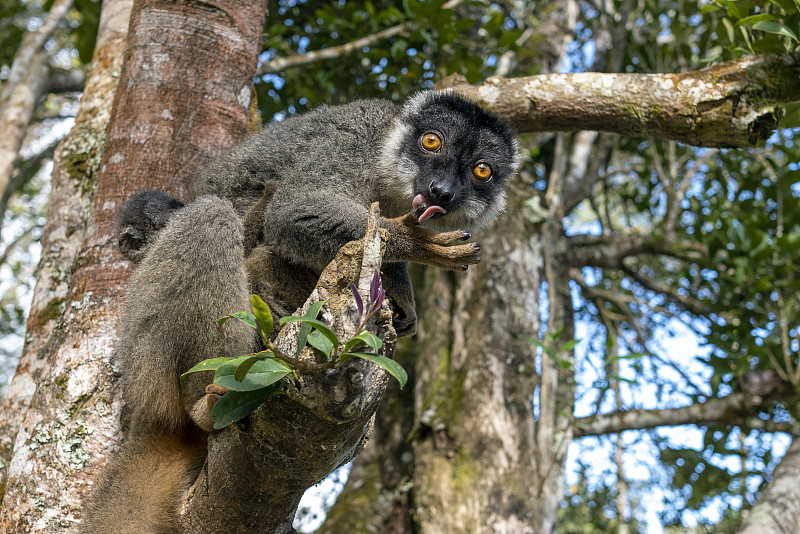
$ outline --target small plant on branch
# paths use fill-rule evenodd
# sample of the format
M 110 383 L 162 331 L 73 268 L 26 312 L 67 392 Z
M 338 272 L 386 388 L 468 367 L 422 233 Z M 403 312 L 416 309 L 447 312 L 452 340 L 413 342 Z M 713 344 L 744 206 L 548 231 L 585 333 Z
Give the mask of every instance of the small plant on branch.
M 202 361 L 181 375 L 181 383 L 188 374 L 203 371 L 215 371 L 213 382 L 229 390 L 213 407 L 211 414 L 215 429 L 221 429 L 247 416 L 268 398 L 283 393 L 286 386 L 301 372 L 320 371 L 340 366 L 346 361 L 357 357 L 374 362 L 396 378 L 402 389 L 407 381 L 407 373 L 396 361 L 376 353 L 382 348 L 382 340 L 365 329 L 370 317 L 380 309 L 385 299 L 385 294 L 377 270 L 370 285 L 369 302 L 365 304 L 355 285 L 350 283 L 359 317 L 359 323 L 354 336 L 342 343 L 330 327 L 316 318 L 325 302 L 314 302 L 303 316 L 288 316 L 280 319 L 279 325 L 294 322 L 301 322 L 296 355 L 290 356 L 281 351 L 270 339 L 274 326 L 272 314 L 266 303 L 257 295 L 251 295 L 251 311 L 241 311 L 226 316 L 218 320 L 219 326 L 231 319 L 239 320 L 258 332 L 265 350 L 233 358 L 221 357 Z M 307 344 L 324 355 L 324 362 L 316 364 L 302 360 L 298 357 Z M 364 344 L 375 352 L 355 351 Z

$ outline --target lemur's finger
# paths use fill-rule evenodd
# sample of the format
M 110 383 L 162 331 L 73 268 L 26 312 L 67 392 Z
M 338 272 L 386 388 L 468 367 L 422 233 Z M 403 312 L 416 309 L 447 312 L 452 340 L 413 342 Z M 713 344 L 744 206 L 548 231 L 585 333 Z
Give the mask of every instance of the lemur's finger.
M 438 267 L 450 270 L 465 270 L 465 266 L 472 264 L 478 264 L 481 260 L 481 244 L 474 242 L 465 245 L 447 246 L 437 246 L 431 247 L 432 257 L 430 263 Z
M 471 232 L 464 230 L 458 230 L 454 231 L 434 234 L 431 239 L 432 242 L 438 245 L 447 245 L 459 241 L 464 241 L 471 238 Z
M 401 224 L 408 226 L 419 226 L 419 215 L 414 212 L 416 211 L 412 211 L 396 220 Z

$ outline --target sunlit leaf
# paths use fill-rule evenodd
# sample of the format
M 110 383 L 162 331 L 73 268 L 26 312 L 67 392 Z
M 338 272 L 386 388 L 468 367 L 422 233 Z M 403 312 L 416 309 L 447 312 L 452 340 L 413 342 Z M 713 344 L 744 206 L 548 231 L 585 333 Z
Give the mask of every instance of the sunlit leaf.
M 272 314 L 268 306 L 259 295 L 253 294 L 250 299 L 253 313 L 257 322 L 260 327 L 259 331 L 264 345 L 268 344 L 268 339 L 273 329 L 273 319 Z
M 767 21 L 763 22 L 759 22 L 753 25 L 753 29 L 770 33 L 787 36 L 795 41 L 799 41 L 795 32 L 790 29 L 786 26 L 778 22 L 772 21 Z
M 220 366 L 214 376 L 214 383 L 234 391 L 252 391 L 273 384 L 292 371 L 282 361 L 272 358 L 255 361 L 241 381 L 236 379 L 237 370 L 241 364 L 249 360 L 252 356 L 245 356 L 237 358 L 232 358 L 226 363 Z

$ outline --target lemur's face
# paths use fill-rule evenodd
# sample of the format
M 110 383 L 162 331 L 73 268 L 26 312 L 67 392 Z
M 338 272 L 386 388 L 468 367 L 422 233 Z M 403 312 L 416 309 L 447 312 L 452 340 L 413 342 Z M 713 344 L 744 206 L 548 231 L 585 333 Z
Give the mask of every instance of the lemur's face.
M 410 200 L 409 209 L 413 209 L 422 223 L 437 230 L 464 229 L 479 230 L 489 225 L 505 205 L 504 182 L 516 172 L 519 162 L 518 146 L 511 129 L 503 120 L 472 103 L 451 93 L 426 92 L 415 95 L 405 106 L 391 139 L 395 153 L 394 164 L 401 168 L 395 169 L 394 176 L 403 182 L 404 195 Z

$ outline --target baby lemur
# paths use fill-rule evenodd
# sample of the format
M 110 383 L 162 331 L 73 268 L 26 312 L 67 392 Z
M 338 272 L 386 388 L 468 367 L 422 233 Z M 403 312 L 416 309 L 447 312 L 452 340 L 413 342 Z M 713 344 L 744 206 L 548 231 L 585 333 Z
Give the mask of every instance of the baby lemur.
M 181 388 L 177 377 L 204 358 L 242 355 L 255 349 L 257 341 L 250 330 L 234 321 L 217 326 L 218 317 L 249 308 L 249 292 L 260 292 L 280 316 L 290 312 L 308 296 L 318 275 L 345 243 L 364 236 L 367 210 L 372 201 L 381 203 L 381 226 L 388 230 L 382 279 L 395 314 L 394 322 L 400 336 L 414 332 L 416 321 L 413 296 L 405 262 L 417 262 L 460 271 L 481 260 L 479 243 L 456 243 L 470 238 L 469 230 L 485 229 L 504 207 L 504 182 L 516 172 L 519 161 L 517 143 L 506 121 L 451 92 L 421 92 L 400 106 L 385 100 L 366 100 L 320 109 L 271 124 L 213 163 L 195 184 L 195 201 L 186 206 L 163 192 L 142 192 L 127 203 L 119 218 L 118 237 L 121 251 L 138 264 L 128 289 L 117 356 L 121 368 L 123 393 L 130 417 L 128 437 L 87 506 L 84 533 L 177 533 L 177 508 L 186 489 L 199 472 L 205 457 L 205 435 L 211 430 L 209 411 L 215 392 L 206 393 L 203 373 L 191 375 Z

